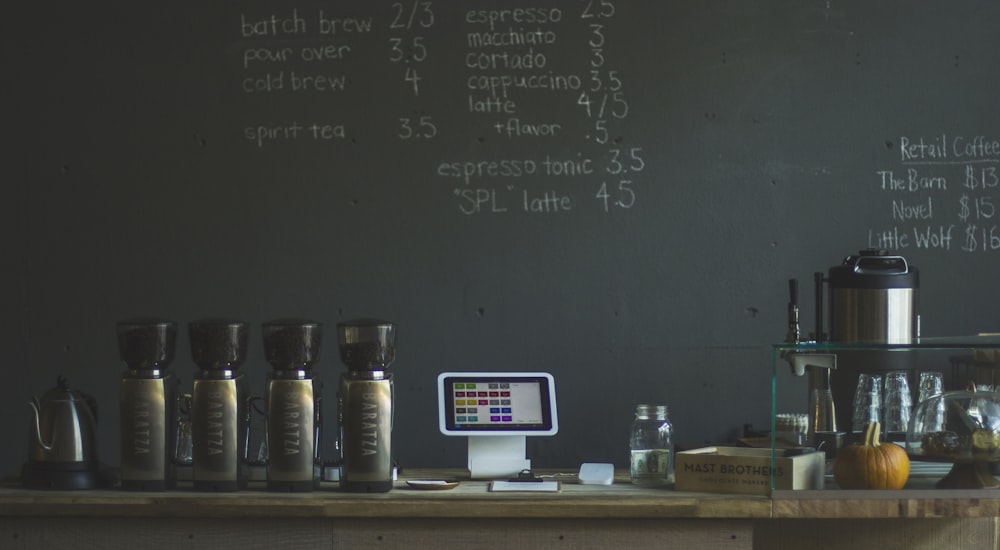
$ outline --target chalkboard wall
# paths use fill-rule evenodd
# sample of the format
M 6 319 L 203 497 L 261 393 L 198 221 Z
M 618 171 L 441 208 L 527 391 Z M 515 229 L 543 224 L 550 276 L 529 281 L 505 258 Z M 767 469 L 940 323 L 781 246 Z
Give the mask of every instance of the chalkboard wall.
M 998 329 L 1000 90 L 1000 5 L 994 2 L 735 0 L 505 2 L 206 2 L 120 7 L 71 2 L 17 8 L 5 33 L 8 119 L 3 214 L 3 344 L 7 364 L 0 387 L 4 475 L 16 475 L 25 456 L 30 397 L 52 386 L 58 373 L 99 399 L 101 460 L 118 463 L 116 321 L 144 314 L 175 319 L 182 328 L 173 370 L 191 385 L 186 322 L 213 315 L 249 321 L 251 357 L 242 369 L 259 393 L 266 371 L 259 324 L 276 317 L 310 317 L 325 323 L 329 337 L 318 371 L 331 398 L 340 372 L 332 330 L 337 321 L 370 315 L 399 324 L 394 448 L 402 466 L 459 466 L 464 462 L 464 443 L 437 432 L 435 376 L 443 370 L 544 370 L 555 374 L 562 423 L 558 436 L 529 442 L 529 452 L 539 466 L 574 467 L 584 460 L 626 464 L 626 437 L 636 402 L 666 403 L 681 444 L 721 443 L 739 435 L 743 425 L 766 426 L 770 411 L 771 343 L 785 338 L 787 278 L 810 279 L 863 247 L 879 246 L 903 255 L 920 269 L 923 335 L 955 335 Z M 811 329 L 812 303 L 804 290 L 803 329 Z M 778 396 L 796 407 L 804 395 Z

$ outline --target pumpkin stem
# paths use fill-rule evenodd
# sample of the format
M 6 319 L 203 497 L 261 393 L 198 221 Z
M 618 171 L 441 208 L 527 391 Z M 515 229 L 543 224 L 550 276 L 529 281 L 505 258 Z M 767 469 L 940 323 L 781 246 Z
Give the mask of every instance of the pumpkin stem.
M 873 421 L 868 424 L 865 433 L 864 445 L 871 447 L 878 447 L 880 444 L 879 440 L 881 427 L 880 423 L 877 421 Z

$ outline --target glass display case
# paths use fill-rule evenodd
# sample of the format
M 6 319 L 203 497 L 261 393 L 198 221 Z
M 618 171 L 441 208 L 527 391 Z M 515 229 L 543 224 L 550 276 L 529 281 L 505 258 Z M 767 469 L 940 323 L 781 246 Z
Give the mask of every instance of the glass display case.
M 772 462 L 771 488 L 775 488 L 775 459 L 814 449 L 824 452 L 829 466 L 842 447 L 860 441 L 870 420 L 882 423 L 883 439 L 902 445 L 914 463 L 938 463 L 946 465 L 936 488 L 975 488 L 1000 487 L 993 474 L 1000 473 L 1000 393 L 993 392 L 1000 380 L 1000 334 L 956 337 L 919 338 L 908 344 L 810 342 L 773 344 L 772 349 L 772 387 L 770 439 Z

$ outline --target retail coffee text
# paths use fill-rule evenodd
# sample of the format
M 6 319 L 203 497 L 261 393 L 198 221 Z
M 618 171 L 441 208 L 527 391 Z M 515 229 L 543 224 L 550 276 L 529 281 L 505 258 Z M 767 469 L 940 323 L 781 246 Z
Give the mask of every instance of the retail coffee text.
M 911 163 L 955 160 L 960 161 L 980 160 L 991 159 L 995 160 L 1000 159 L 1000 139 L 982 136 L 967 137 L 963 136 L 950 137 L 943 132 L 941 135 L 930 138 L 921 137 L 912 139 L 907 136 L 901 136 L 899 144 L 900 159 L 904 164 Z
M 996 224 L 997 212 L 994 194 L 1000 187 L 1000 139 L 979 135 L 968 137 L 958 132 L 943 132 L 927 137 L 900 136 L 898 144 L 898 165 L 875 169 L 873 182 L 880 195 L 886 199 L 884 203 L 889 220 L 885 227 L 867 229 L 868 246 L 892 250 L 925 249 L 942 251 L 989 252 L 1000 250 L 1000 230 Z

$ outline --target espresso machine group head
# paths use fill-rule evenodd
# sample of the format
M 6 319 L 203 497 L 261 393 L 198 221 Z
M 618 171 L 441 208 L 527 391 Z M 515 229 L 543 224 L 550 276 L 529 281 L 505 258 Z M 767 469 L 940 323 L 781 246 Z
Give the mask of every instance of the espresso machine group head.
M 391 434 L 393 413 L 393 378 L 387 370 L 395 358 L 395 345 L 396 325 L 387 321 L 376 319 L 356 319 L 337 324 L 340 357 L 348 370 L 341 375 L 338 403 L 343 458 L 340 485 L 343 490 L 354 492 L 389 492 L 393 484 L 393 468 L 391 448 Z
M 175 487 L 176 471 L 172 461 L 177 405 L 178 379 L 164 370 L 174 359 L 177 326 L 173 321 L 150 318 L 138 318 L 121 321 L 116 325 L 120 357 L 126 369 L 120 383 L 121 484 L 123 489 L 132 490 L 160 491 Z
M 280 319 L 264 323 L 262 329 L 265 355 L 274 370 L 269 374 L 267 382 L 267 443 L 268 453 L 267 486 L 270 491 L 311 492 L 318 484 L 318 434 L 320 425 L 318 384 L 310 371 L 319 360 L 322 340 L 322 325 L 315 321 L 299 319 Z
M 227 319 L 203 319 L 189 323 L 189 334 L 192 357 L 198 368 L 193 384 L 191 411 L 193 468 L 193 482 L 195 490 L 210 491 L 233 491 L 246 487 L 247 473 L 244 468 L 247 423 L 245 419 L 245 387 L 243 374 L 238 374 L 237 370 L 245 360 L 247 349 L 247 326 L 245 322 Z

